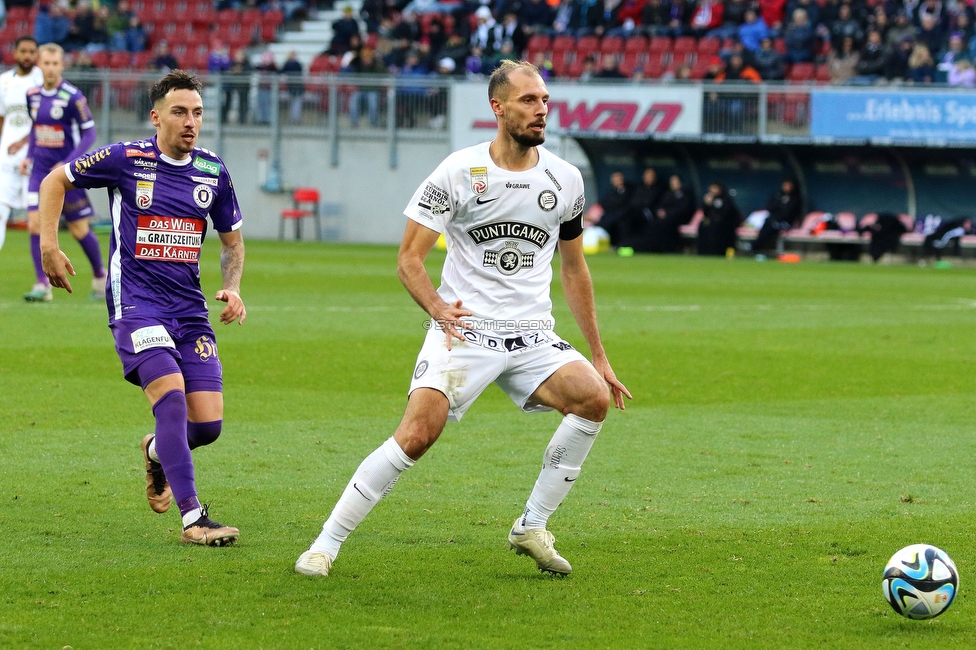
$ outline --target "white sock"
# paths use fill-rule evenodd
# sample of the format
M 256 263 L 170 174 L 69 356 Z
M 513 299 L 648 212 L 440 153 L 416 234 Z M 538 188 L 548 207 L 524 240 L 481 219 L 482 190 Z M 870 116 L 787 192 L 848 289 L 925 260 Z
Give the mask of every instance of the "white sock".
M 0 204 L 0 250 L 4 246 L 7 222 L 11 213 L 11 207 L 4 204 Z
M 155 462 L 159 463 L 160 461 L 156 451 L 156 440 L 155 435 L 149 444 L 147 453 L 150 459 Z
M 593 444 L 602 426 L 603 422 L 593 422 L 569 413 L 564 418 L 554 434 L 545 453 L 542 470 L 530 495 L 524 513 L 515 526 L 521 530 L 546 528 L 548 519 L 563 501 L 579 476 L 582 464 Z
M 182 515 L 182 522 L 184 528 L 192 524 L 198 520 L 201 516 L 202 512 L 200 508 L 195 508 Z
M 406 455 L 392 436 L 363 461 L 354 474 L 324 525 L 322 531 L 309 550 L 316 552 L 324 552 L 334 560 L 337 556 L 341 545 L 355 528 L 367 515 L 379 500 L 386 496 L 393 487 L 402 472 L 411 467 L 415 462 Z

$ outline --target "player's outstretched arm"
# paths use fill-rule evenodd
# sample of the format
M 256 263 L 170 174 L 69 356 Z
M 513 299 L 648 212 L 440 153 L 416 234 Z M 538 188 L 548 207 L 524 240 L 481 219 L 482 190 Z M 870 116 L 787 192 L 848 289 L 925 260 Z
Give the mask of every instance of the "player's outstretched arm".
M 471 325 L 460 320 L 463 317 L 472 315 L 471 311 L 462 308 L 462 302 L 459 300 L 452 304 L 446 303 L 437 293 L 424 266 L 425 259 L 439 237 L 438 233 L 412 220 L 408 220 L 398 256 L 398 275 L 405 287 L 413 298 L 433 319 L 445 332 L 448 351 L 452 349 L 452 339 L 465 340 L 458 329 L 470 329 Z
M 235 321 L 242 325 L 246 317 L 246 308 L 240 296 L 240 284 L 243 272 L 245 251 L 242 235 L 239 230 L 222 233 L 218 233 L 222 244 L 220 260 L 223 283 L 223 288 L 215 294 L 216 299 L 227 303 L 226 307 L 221 311 L 220 320 L 223 324 L 229 324 Z
M 616 377 L 610 365 L 603 347 L 597 322 L 592 280 L 583 254 L 582 243 L 582 235 L 571 240 L 559 240 L 559 245 L 561 264 L 561 278 L 568 305 L 591 351 L 593 366 L 610 386 L 615 406 L 621 410 L 625 408 L 623 396 L 632 399 L 630 392 Z
M 40 185 L 39 194 L 40 240 L 42 267 L 52 286 L 66 289 L 70 294 L 73 290 L 67 277 L 76 273 L 68 257 L 60 250 L 58 240 L 58 225 L 63 206 L 66 191 L 75 188 L 68 179 L 62 166 L 47 175 Z

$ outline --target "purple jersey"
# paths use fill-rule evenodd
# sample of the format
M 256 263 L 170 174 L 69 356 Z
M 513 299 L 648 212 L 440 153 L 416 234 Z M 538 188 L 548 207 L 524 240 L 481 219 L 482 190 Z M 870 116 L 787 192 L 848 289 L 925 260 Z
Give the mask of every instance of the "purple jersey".
M 186 317 L 207 315 L 206 301 L 200 286 L 198 260 L 209 216 L 217 232 L 230 232 L 241 227 L 241 213 L 229 174 L 218 155 L 198 147 L 184 160 L 171 159 L 159 150 L 154 137 L 149 140 L 113 144 L 69 162 L 64 169 L 69 180 L 78 188 L 108 187 L 113 228 L 110 243 L 107 294 L 110 322 L 129 317 Z
M 84 95 L 74 86 L 63 80 L 56 89 L 46 90 L 42 87 L 36 87 L 27 91 L 27 100 L 29 112 L 34 124 L 30 139 L 30 145 L 27 156 L 33 159 L 33 169 L 41 179 L 56 166 L 84 152 L 74 151 L 82 139 L 81 132 L 94 128 L 94 121 Z

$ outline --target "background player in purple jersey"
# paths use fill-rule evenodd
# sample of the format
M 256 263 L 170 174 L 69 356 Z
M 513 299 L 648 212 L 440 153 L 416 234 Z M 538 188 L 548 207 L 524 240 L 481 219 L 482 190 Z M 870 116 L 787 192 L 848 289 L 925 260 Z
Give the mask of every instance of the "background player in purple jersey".
M 33 124 L 28 140 L 27 158 L 21 165 L 21 172 L 26 174 L 30 168 L 27 201 L 31 248 L 37 283 L 23 297 L 29 302 L 43 302 L 52 300 L 51 288 L 42 268 L 39 242 L 38 191 L 42 180 L 53 169 L 89 150 L 95 144 L 96 134 L 94 122 L 85 97 L 78 89 L 63 80 L 63 49 L 55 44 L 49 43 L 38 47 L 38 63 L 44 78 L 42 86 L 28 90 L 27 99 L 28 108 Z M 98 239 L 89 227 L 89 219 L 94 213 L 84 189 L 71 190 L 65 198 L 63 213 L 70 232 L 80 244 L 91 264 L 93 272 L 92 297 L 97 299 L 104 298 L 106 272 L 102 261 Z
M 126 380 L 141 386 L 151 404 L 156 422 L 155 434 L 142 439 L 149 504 L 155 512 L 165 512 L 175 499 L 183 518 L 182 542 L 221 547 L 237 540 L 239 530 L 210 520 L 197 495 L 191 449 L 214 442 L 221 432 L 223 415 L 222 370 L 203 292 L 200 286 L 198 260 L 209 217 L 221 241 L 222 287 L 215 299 L 228 303 L 219 316 L 222 323 L 243 322 L 247 314 L 239 292 L 244 260 L 240 210 L 229 175 L 218 155 L 195 146 L 203 116 L 202 86 L 196 77 L 176 69 L 149 88 L 150 117 L 157 134 L 149 140 L 112 144 L 55 169 L 41 183 L 39 203 L 43 268 L 53 286 L 72 290 L 67 276 L 75 271 L 57 243 L 57 223 L 66 193 L 76 188 L 108 187 L 113 227 L 109 255 L 108 307 L 110 324 Z

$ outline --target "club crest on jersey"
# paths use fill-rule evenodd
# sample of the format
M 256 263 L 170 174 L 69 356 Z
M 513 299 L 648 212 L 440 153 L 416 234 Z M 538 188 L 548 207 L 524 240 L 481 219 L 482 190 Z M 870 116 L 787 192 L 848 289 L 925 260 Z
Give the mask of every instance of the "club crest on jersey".
M 57 105 L 53 105 L 50 110 L 50 118 L 57 120 L 63 118 L 64 111 L 62 107 Z
M 217 355 L 217 350 L 215 342 L 207 336 L 202 336 L 196 340 L 194 350 L 201 360 L 205 362 Z
M 488 172 L 487 167 L 475 167 L 469 169 L 471 186 L 472 191 L 479 195 L 484 195 L 488 189 Z
M 488 267 L 494 266 L 504 275 L 508 276 L 516 273 L 523 268 L 532 268 L 534 263 L 534 252 L 522 253 L 518 247 L 517 241 L 505 241 L 502 249 L 498 251 L 485 250 L 483 266 Z
M 144 210 L 149 208 L 152 204 L 154 183 L 149 181 L 137 181 L 136 187 L 135 200 L 136 206 L 140 209 Z
M 557 206 L 557 196 L 552 190 L 543 190 L 538 197 L 538 203 L 541 209 L 547 212 L 551 211 Z
M 496 222 L 472 228 L 466 231 L 476 245 L 500 239 L 519 239 L 536 246 L 541 249 L 545 246 L 551 237 L 547 231 L 532 224 L 512 221 L 513 222 Z
M 214 195 L 212 188 L 208 185 L 204 184 L 199 184 L 194 187 L 193 196 L 195 202 L 201 209 L 208 209 L 212 203 Z

